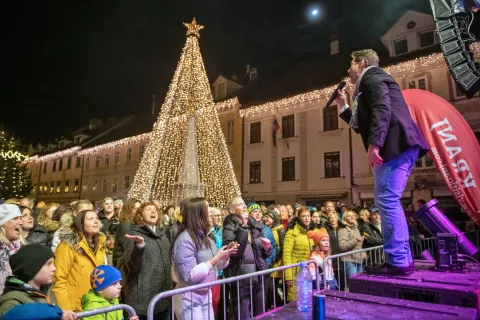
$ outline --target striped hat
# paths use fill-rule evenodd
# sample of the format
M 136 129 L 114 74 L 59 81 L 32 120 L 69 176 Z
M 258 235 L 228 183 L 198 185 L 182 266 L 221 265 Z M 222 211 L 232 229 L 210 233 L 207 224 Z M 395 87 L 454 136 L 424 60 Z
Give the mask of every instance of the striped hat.
M 261 209 L 260 205 L 255 202 L 248 204 L 247 208 L 248 212 L 249 213 L 250 213 L 255 210 L 257 210 L 255 209 L 261 210 Z

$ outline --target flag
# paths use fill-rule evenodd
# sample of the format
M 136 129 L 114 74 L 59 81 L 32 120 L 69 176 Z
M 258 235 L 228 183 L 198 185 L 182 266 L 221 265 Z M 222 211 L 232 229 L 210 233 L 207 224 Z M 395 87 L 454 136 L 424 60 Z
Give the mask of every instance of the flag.
M 461 208 L 476 224 L 480 226 L 480 181 L 476 181 L 480 178 L 480 163 L 478 159 L 480 152 L 480 146 L 474 134 L 469 125 L 460 113 L 448 102 L 436 95 L 425 90 L 409 89 L 402 92 L 413 119 L 418 125 L 430 147 L 429 155 L 442 175 L 449 189 Z
M 276 118 L 275 117 L 273 122 L 272 129 L 272 138 L 273 146 L 276 147 L 277 147 L 277 142 L 276 135 L 277 133 L 280 129 L 280 127 L 278 123 Z

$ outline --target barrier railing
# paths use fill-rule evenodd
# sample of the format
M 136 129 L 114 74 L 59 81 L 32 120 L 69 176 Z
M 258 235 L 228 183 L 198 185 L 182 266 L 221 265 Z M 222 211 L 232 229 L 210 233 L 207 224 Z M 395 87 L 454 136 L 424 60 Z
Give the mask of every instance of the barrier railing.
M 105 319 L 108 319 L 108 313 L 113 312 L 120 310 L 124 310 L 128 312 L 130 316 L 136 316 L 136 312 L 135 311 L 131 306 L 124 304 L 117 304 L 119 305 L 115 305 L 107 307 L 81 312 L 76 313 L 77 319 L 79 319 L 97 315 L 105 314 Z
M 283 303 L 286 304 L 285 275 L 285 270 L 298 267 L 301 263 L 297 263 L 289 265 L 265 270 L 215 281 L 176 289 L 160 293 L 153 298 L 149 305 L 147 315 L 147 320 L 153 320 L 155 306 L 159 301 L 160 299 L 185 294 L 189 292 L 192 300 L 194 291 L 206 288 L 209 289 L 217 285 L 223 285 L 223 307 L 224 319 L 227 319 L 227 303 L 226 305 L 227 294 L 225 290 L 225 285 L 236 283 L 236 288 L 232 288 L 237 290 L 237 311 L 238 319 L 241 319 L 240 299 L 240 281 L 245 280 L 250 280 L 250 302 L 252 302 L 252 298 L 253 294 L 252 289 L 252 278 L 261 276 L 262 290 L 262 309 L 264 314 L 267 310 L 265 304 L 265 289 L 264 276 L 270 275 L 275 272 L 282 271 L 283 287 Z M 308 260 L 308 264 L 313 263 L 316 267 L 316 282 L 317 288 L 320 288 L 320 277 L 323 273 L 319 273 L 318 263 L 314 260 Z M 172 320 L 175 319 L 175 299 L 172 299 Z M 208 290 L 208 298 L 207 302 L 211 305 L 211 290 Z M 277 307 L 276 299 L 274 293 L 273 298 L 273 309 Z M 275 294 L 275 278 L 272 278 L 273 291 Z M 214 315 L 210 315 L 210 307 L 208 310 L 208 319 L 213 319 Z M 250 303 L 250 314 L 253 315 L 253 304 Z M 192 311 L 190 318 L 194 320 L 194 315 Z
M 413 255 L 413 256 L 417 256 L 424 252 L 425 250 L 429 250 L 433 257 L 436 255 L 436 244 L 435 237 L 429 237 L 431 238 L 426 238 L 422 239 L 419 243 L 415 243 L 411 242 L 410 245 L 411 251 Z

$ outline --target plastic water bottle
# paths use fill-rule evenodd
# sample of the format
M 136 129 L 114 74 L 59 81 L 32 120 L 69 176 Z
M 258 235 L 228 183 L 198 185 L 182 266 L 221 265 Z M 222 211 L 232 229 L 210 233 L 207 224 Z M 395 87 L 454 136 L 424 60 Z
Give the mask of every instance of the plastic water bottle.
M 297 303 L 297 307 L 298 311 L 303 312 L 307 312 L 312 310 L 312 282 L 313 280 L 310 272 L 307 267 L 307 262 L 300 262 L 300 268 L 296 276 L 296 285 Z

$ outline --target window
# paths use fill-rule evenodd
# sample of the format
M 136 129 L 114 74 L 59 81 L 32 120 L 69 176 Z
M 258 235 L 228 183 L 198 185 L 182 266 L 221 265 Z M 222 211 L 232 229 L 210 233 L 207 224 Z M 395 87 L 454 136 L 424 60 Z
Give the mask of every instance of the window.
M 52 182 L 50 184 L 50 194 L 53 194 L 55 188 L 55 184 L 56 183 Z
M 83 190 L 85 193 L 88 189 L 88 181 L 84 181 L 83 184 Z
M 92 191 L 95 192 L 97 189 L 98 181 L 97 180 L 93 180 L 93 187 Z
M 100 163 L 100 157 L 98 154 L 96 157 L 95 164 L 95 168 L 98 168 Z
M 59 160 L 58 170 L 61 171 L 63 168 L 63 159 L 64 158 L 60 159 Z
M 43 168 L 43 174 L 46 174 L 47 168 L 47 164 L 49 163 L 45 162 Z
M 68 157 L 67 162 L 67 169 L 71 169 L 71 165 L 72 159 L 71 157 Z
M 408 42 L 406 38 L 402 39 L 396 40 L 393 42 L 394 50 L 394 55 L 398 55 L 403 54 L 408 52 Z
M 55 160 L 53 161 L 52 172 L 55 172 L 56 171 L 57 161 Z
M 414 79 L 409 81 L 408 84 L 408 88 L 411 89 L 415 89 L 428 90 L 426 78 L 417 78 L 419 79 Z
M 261 142 L 261 122 L 250 123 L 250 144 L 259 143 Z
M 80 168 L 81 166 L 81 157 L 77 157 L 76 160 L 76 168 Z
M 282 117 L 282 138 L 287 138 L 294 137 L 295 135 L 294 116 L 295 115 L 288 115 L 290 116 L 286 116 Z
M 295 157 L 290 157 L 288 158 L 283 158 L 282 161 L 282 181 L 294 181 L 295 179 Z
M 139 160 L 141 160 L 143 156 L 145 151 L 145 147 L 144 145 L 140 145 L 139 148 Z
M 430 158 L 428 154 L 427 153 L 424 157 L 417 159 L 415 164 L 415 168 L 433 168 L 434 166 L 433 160 Z
M 112 191 L 113 193 L 117 192 L 117 178 L 113 178 L 112 181 Z
M 228 121 L 227 122 L 227 142 L 228 144 L 232 144 L 234 139 L 234 120 L 230 120 Z
M 128 189 L 130 186 L 130 178 L 129 176 L 125 176 L 124 181 L 124 189 Z
M 435 37 L 434 32 L 433 30 L 429 30 L 427 31 L 426 31 L 418 33 L 419 43 L 420 47 L 422 48 L 434 45 L 435 43 Z
M 257 77 L 257 70 L 256 68 L 252 68 L 250 72 L 250 80 L 255 80 Z
M 338 129 L 338 109 L 336 106 L 332 106 L 328 108 L 323 108 L 323 131 L 329 131 Z
M 61 181 L 57 181 L 56 188 L 56 193 L 61 193 Z
M 90 158 L 88 157 L 86 158 L 85 169 L 89 169 Z
M 69 188 L 70 182 L 67 178 L 67 180 L 65 180 L 65 183 L 64 192 L 67 193 L 69 192 Z
M 226 96 L 226 84 L 225 82 L 221 82 L 217 84 L 217 88 L 216 97 L 218 99 L 220 99 Z
M 74 182 L 74 186 L 73 190 L 75 193 L 79 191 L 79 186 L 80 184 L 79 179 L 75 179 Z
M 332 152 L 330 153 L 325 153 L 324 156 L 324 164 L 325 178 L 331 178 L 340 177 L 340 159 L 339 152 Z
M 103 185 L 102 192 L 105 193 L 107 192 L 108 186 L 108 180 L 106 179 L 103 180 Z
M 104 163 L 106 167 L 109 166 L 110 156 L 110 154 L 106 154 L 104 159 Z
M 256 161 L 254 162 L 250 162 L 250 184 L 259 183 L 261 182 L 261 163 L 260 161 Z
M 74 144 L 80 144 L 81 140 L 81 138 L 82 137 L 78 136 L 74 138 Z
M 62 149 L 64 146 L 64 142 L 60 142 L 59 145 L 59 149 Z
M 116 151 L 115 154 L 114 159 L 114 163 L 115 165 L 119 164 L 119 156 L 120 152 L 118 151 Z
M 130 148 L 127 149 L 126 158 L 126 162 L 127 164 L 131 162 L 132 149 Z

